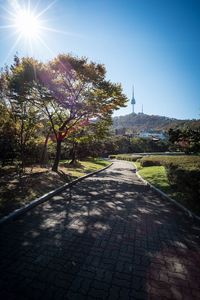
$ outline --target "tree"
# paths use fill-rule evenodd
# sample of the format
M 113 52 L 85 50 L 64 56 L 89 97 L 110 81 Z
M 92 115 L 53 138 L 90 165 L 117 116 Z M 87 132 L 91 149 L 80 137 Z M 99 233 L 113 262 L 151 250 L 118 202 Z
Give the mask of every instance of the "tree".
M 169 140 L 174 147 L 178 150 L 183 151 L 186 153 L 199 153 L 200 151 L 200 128 L 196 128 L 194 129 L 187 127 L 186 127 L 182 129 L 170 129 L 169 132 Z
M 40 71 L 37 78 L 37 83 L 40 85 L 36 87 L 39 92 L 39 99 L 42 99 L 46 113 L 50 121 L 56 144 L 56 154 L 52 170 L 57 172 L 61 151 L 61 147 L 63 140 L 72 134 L 89 125 L 92 118 L 97 118 L 100 120 L 104 120 L 109 119 L 114 110 L 124 106 L 127 100 L 126 96 L 122 92 L 121 84 L 114 84 L 106 80 L 106 71 L 103 65 L 92 62 L 88 62 L 88 58 L 80 58 L 64 54 L 59 56 L 43 67 Z
M 31 92 L 31 85 L 35 78 L 35 71 L 34 66 L 36 63 L 36 61 L 30 58 L 24 58 L 21 60 L 15 55 L 13 64 L 8 70 L 8 67 L 2 75 L 5 78 L 3 86 L 4 88 L 4 101 L 2 102 L 7 111 L 7 113 L 12 121 L 13 125 L 13 129 L 15 132 L 15 137 L 18 145 L 17 149 L 18 151 L 17 155 L 21 162 L 21 166 L 23 171 L 24 166 L 28 153 L 31 153 L 31 149 L 33 146 L 38 131 L 40 116 L 39 110 L 30 102 Z
M 32 58 L 24 58 L 20 59 L 15 55 L 13 65 L 5 70 L 1 73 L 0 88 L 1 104 L 6 110 L 9 117 L 13 122 L 13 128 L 17 141 L 19 156 L 23 166 L 25 162 L 25 158 L 28 153 L 31 153 L 30 149 L 35 146 L 35 140 L 37 135 L 45 137 L 43 156 L 44 159 L 49 138 L 56 142 L 56 154 L 52 170 L 57 171 L 60 158 L 61 148 L 62 142 L 66 139 L 75 136 L 80 139 L 84 128 L 92 128 L 92 121 L 97 119 L 99 124 L 105 124 L 109 122 L 113 111 L 125 105 L 127 98 L 122 92 L 121 85 L 112 83 L 106 79 L 106 71 L 104 66 L 93 62 L 89 62 L 87 58 L 80 58 L 69 55 L 60 55 L 47 64 L 43 64 Z M 82 141 L 87 139 L 87 132 L 83 131 L 85 136 Z M 91 137 L 88 136 L 88 142 Z
M 149 138 L 147 138 L 135 137 L 131 139 L 131 145 L 132 151 L 130 152 L 135 152 L 139 153 L 146 152 L 161 152 L 168 151 L 168 149 L 169 145 L 167 140 L 163 140 L 155 141 Z
M 10 113 L 7 109 L 7 107 L 0 100 L 0 150 L 1 148 L 0 155 L 0 159 L 2 163 L 2 167 L 3 166 L 9 161 L 13 161 L 15 157 L 17 149 L 17 140 L 15 132 L 16 132 L 16 128 Z
M 111 123 L 111 119 L 106 119 L 108 120 L 96 120 L 92 122 L 86 127 L 82 129 L 81 128 L 79 132 L 75 132 L 68 140 L 68 144 L 70 140 L 72 147 L 71 145 L 70 158 L 73 160 L 69 163 L 73 164 L 76 160 L 77 159 L 82 159 L 89 156 L 94 157 L 100 156 L 104 154 L 104 145 L 106 138 L 107 140 L 110 134 L 109 131 Z

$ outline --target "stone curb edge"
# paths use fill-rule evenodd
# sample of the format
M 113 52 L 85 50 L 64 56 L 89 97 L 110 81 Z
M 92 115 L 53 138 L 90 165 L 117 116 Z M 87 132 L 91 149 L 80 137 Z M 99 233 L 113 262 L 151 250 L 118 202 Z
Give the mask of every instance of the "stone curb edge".
M 113 163 L 111 163 L 111 164 L 103 168 L 93 172 L 85 175 L 76 179 L 57 188 L 56 189 L 49 192 L 38 198 L 37 198 L 26 205 L 14 211 L 0 219 L 0 225 L 4 224 L 6 222 L 13 220 L 21 215 L 25 213 L 29 210 L 48 200 L 57 194 L 63 191 L 68 188 L 72 187 L 73 186 L 77 183 L 83 180 L 100 172 L 103 171 L 112 166 Z
M 170 197 L 165 193 L 144 179 L 142 177 L 138 172 L 138 170 L 135 164 L 134 165 L 136 169 L 136 173 L 137 177 L 156 192 L 162 196 L 166 199 L 170 201 L 180 208 L 190 216 L 188 217 L 194 218 L 200 221 L 200 217 L 195 214 L 188 209 L 184 206 L 172 198 Z

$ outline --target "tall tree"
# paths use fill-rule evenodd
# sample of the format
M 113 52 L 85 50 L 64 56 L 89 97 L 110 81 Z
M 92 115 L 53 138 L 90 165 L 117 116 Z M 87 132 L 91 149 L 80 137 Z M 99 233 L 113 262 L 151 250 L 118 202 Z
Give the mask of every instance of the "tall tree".
M 30 101 L 31 93 L 31 85 L 35 78 L 35 71 L 34 66 L 36 63 L 36 61 L 30 58 L 24 58 L 21 60 L 15 55 L 13 64 L 9 69 L 6 74 L 7 81 L 6 98 L 6 104 L 9 112 L 11 116 L 14 121 L 15 125 L 17 141 L 19 148 L 19 157 L 21 161 L 22 170 L 23 169 L 26 158 L 28 148 L 32 143 L 37 135 L 37 127 L 39 123 L 40 115 L 39 110 L 34 107 Z
M 52 170 L 57 171 L 61 152 L 61 147 L 63 140 L 75 131 L 86 126 L 90 123 L 90 119 L 94 118 L 103 119 L 111 118 L 110 117 L 114 110 L 124 106 L 127 100 L 126 96 L 122 92 L 121 85 L 112 83 L 106 79 L 106 71 L 104 66 L 93 62 L 89 62 L 87 58 L 80 58 L 67 54 L 69 55 L 60 55 L 40 70 L 38 77 L 38 82 L 44 86 L 40 91 L 40 98 L 44 99 L 48 99 L 45 103 L 45 110 L 50 121 L 56 142 L 56 155 Z

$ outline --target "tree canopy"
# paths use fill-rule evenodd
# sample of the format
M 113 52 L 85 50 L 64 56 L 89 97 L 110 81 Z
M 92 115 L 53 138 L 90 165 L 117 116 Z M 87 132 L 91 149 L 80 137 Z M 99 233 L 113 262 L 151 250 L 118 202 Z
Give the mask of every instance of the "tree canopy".
M 191 153 L 199 153 L 200 151 L 200 130 L 199 128 L 195 129 L 197 128 L 191 129 L 193 128 L 185 127 L 187 128 L 179 129 L 170 129 L 169 132 L 169 140 L 173 146 L 176 150 L 183 151 L 188 154 Z
M 105 121 L 104 125 L 109 123 L 112 114 L 115 109 L 125 106 L 127 99 L 123 92 L 120 84 L 113 83 L 106 79 L 106 70 L 104 65 L 95 63 L 84 57 L 79 58 L 70 54 L 61 54 L 47 63 L 42 63 L 32 58 L 27 57 L 21 59 L 15 56 L 13 65 L 9 68 L 7 66 L 1 73 L 0 87 L 1 105 L 7 112 L 15 125 L 18 136 L 19 151 L 22 159 L 32 138 L 36 138 L 41 133 L 56 143 L 56 150 L 53 170 L 57 171 L 60 158 L 62 141 L 66 139 L 90 125 L 94 119 L 97 122 Z

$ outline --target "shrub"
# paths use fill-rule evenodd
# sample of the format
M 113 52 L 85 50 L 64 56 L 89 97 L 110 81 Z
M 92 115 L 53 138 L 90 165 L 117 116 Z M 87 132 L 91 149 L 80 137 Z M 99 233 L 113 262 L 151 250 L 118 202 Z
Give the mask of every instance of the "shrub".
M 111 159 L 115 159 L 116 157 L 116 155 L 109 155 L 110 160 Z
M 144 158 L 140 159 L 140 163 L 142 167 L 156 166 L 160 166 L 163 165 L 159 159 L 150 158 L 146 157 L 142 157 Z
M 193 168 L 180 167 L 174 164 L 168 164 L 166 167 L 167 172 L 167 176 L 170 184 L 174 189 L 182 194 L 182 199 L 180 199 L 183 203 L 187 204 L 187 206 L 195 209 L 198 210 L 200 209 L 200 169 L 198 168 L 193 167 Z
M 142 156 L 136 155 L 129 155 L 127 154 L 123 155 L 117 154 L 119 155 L 111 155 L 108 157 L 112 159 L 116 159 L 130 161 L 134 162 L 141 158 L 142 158 Z
M 169 155 L 156 155 L 154 156 L 146 156 L 141 159 L 140 162 L 143 167 L 152 166 L 157 166 L 161 165 L 166 166 L 170 164 L 172 164 L 181 167 L 181 166 L 188 169 L 195 168 L 199 168 L 200 170 L 200 156 L 180 155 L 171 156 Z

